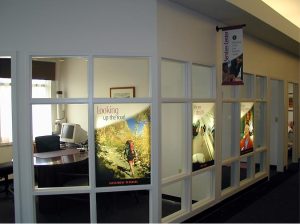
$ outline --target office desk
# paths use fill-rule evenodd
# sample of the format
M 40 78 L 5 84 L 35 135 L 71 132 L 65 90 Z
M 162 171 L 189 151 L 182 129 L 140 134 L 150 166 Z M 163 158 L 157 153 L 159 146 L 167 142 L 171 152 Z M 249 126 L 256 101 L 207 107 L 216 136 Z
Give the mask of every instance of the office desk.
M 33 161 L 36 173 L 37 182 L 38 188 L 47 187 L 57 187 L 61 186 L 61 180 L 59 174 L 62 173 L 87 173 L 88 167 L 88 152 L 86 151 L 82 152 L 78 149 L 63 149 L 65 150 L 51 151 L 53 152 L 35 153 L 33 155 Z
M 88 157 L 88 152 L 86 151 L 82 152 L 81 153 L 79 149 L 74 148 L 67 149 L 49 152 L 39 153 L 34 153 L 33 156 L 34 167 L 41 166 L 64 165 L 65 164 L 74 163 L 82 161 L 87 159 Z
M 67 149 L 49 152 L 39 153 L 33 153 L 33 160 L 35 171 L 35 175 L 38 188 L 58 187 L 63 186 L 62 182 L 63 183 L 65 176 L 61 174 L 73 174 L 88 173 L 88 151 L 80 152 L 80 150 L 75 148 L 76 149 Z M 39 208 L 41 212 L 46 212 L 50 210 L 56 209 L 57 202 L 57 198 L 54 196 L 39 196 Z

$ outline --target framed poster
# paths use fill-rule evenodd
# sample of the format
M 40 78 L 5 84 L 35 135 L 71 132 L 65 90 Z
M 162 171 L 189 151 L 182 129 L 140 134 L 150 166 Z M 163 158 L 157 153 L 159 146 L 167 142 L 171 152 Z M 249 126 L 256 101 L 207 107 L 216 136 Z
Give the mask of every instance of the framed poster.
M 149 104 L 134 104 L 95 104 L 95 140 L 96 162 L 96 187 L 102 187 L 128 185 L 150 184 L 151 168 L 150 170 L 151 158 L 151 109 Z
M 241 113 L 240 138 L 240 154 L 242 155 L 253 151 L 254 131 L 254 103 L 250 102 L 245 102 L 241 103 Z
M 192 129 L 193 127 L 192 134 L 192 144 L 193 148 L 192 157 L 192 170 L 194 171 L 210 166 L 214 164 L 214 156 L 215 148 L 214 150 L 215 128 L 214 130 L 215 122 L 215 103 L 193 103 L 193 118 Z
M 135 87 L 114 87 L 110 88 L 110 98 L 131 98 L 135 97 Z

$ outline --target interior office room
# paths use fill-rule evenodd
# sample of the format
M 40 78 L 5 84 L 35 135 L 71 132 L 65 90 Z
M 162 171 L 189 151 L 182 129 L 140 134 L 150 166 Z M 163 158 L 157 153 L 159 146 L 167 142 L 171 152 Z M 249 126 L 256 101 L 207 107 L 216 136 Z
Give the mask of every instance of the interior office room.
M 270 183 L 273 177 L 279 175 L 288 175 L 290 168 L 299 167 L 299 122 L 300 28 L 287 20 L 263 1 L 209 0 L 124 0 L 76 1 L 0 0 L 0 178 L 0 222 L 100 222 L 191 222 L 193 217 L 204 214 L 248 190 L 263 183 Z M 242 25 L 243 35 L 243 85 L 222 85 L 222 30 L 216 28 Z M 250 138 L 245 142 L 246 131 Z

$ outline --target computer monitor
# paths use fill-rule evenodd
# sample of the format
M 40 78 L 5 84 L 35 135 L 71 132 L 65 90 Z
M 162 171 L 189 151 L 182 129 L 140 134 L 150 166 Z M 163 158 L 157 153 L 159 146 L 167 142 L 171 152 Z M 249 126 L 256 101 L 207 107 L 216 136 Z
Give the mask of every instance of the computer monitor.
M 73 123 L 62 123 L 61 129 L 60 140 L 61 142 L 70 143 L 78 143 L 80 140 L 80 133 L 81 129 L 80 125 Z

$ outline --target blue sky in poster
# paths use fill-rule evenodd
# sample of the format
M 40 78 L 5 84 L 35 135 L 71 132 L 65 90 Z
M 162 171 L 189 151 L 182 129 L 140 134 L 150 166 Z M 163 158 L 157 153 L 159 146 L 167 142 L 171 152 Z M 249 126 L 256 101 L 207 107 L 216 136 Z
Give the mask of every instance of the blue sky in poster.
M 134 118 L 131 118 L 127 119 L 127 122 L 128 126 L 132 132 L 135 132 L 136 130 L 136 126 L 137 128 L 137 133 L 135 134 L 141 134 L 144 126 L 144 122 L 137 122 Z

